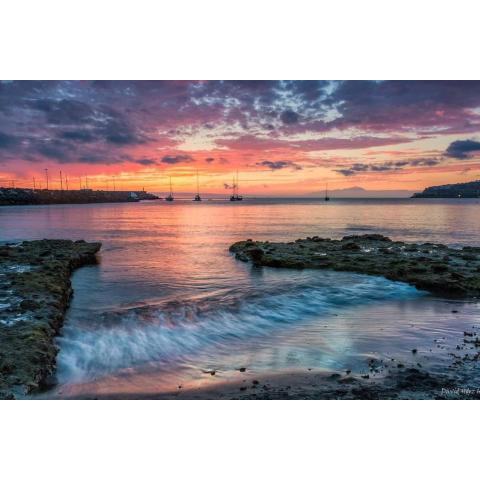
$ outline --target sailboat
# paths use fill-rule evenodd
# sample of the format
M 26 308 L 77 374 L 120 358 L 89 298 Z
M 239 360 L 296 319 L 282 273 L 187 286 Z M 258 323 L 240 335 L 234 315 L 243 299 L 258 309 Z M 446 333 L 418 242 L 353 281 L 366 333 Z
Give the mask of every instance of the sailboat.
M 194 201 L 198 202 L 202 200 L 200 195 L 199 192 L 199 178 L 198 169 L 197 171 L 197 192 L 194 198 Z
M 327 201 L 330 201 L 330 198 L 328 194 L 328 184 L 326 184 L 325 195 L 325 199 L 323 200 Z
M 167 196 L 165 200 L 170 202 L 174 200 L 172 189 L 172 185 L 171 176 L 170 178 L 170 192 L 168 196 Z
M 233 193 L 230 198 L 230 201 L 241 201 L 243 200 L 243 196 L 239 195 L 238 192 L 238 170 L 236 173 L 236 179 L 234 175 L 233 182 Z

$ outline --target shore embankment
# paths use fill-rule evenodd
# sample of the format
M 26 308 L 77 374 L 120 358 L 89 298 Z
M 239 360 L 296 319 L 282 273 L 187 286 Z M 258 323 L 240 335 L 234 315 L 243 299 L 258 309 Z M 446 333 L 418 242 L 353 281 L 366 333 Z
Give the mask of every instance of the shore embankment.
M 41 190 L 14 188 L 0 188 L 0 205 L 37 205 L 60 204 L 75 204 L 98 203 L 123 202 L 136 202 L 144 200 L 155 200 L 160 198 L 156 195 L 143 191 L 114 191 L 83 189 L 81 190 Z
M 40 389 L 50 382 L 55 372 L 57 348 L 54 339 L 62 326 L 72 292 L 70 277 L 73 270 L 84 265 L 97 263 L 96 254 L 101 248 L 101 243 L 88 243 L 84 241 L 56 240 L 38 240 L 14 244 L 0 245 L 0 398 L 20 398 L 29 393 Z
M 252 263 L 257 266 L 300 269 L 304 268 L 329 269 L 372 275 L 380 275 L 390 280 L 405 282 L 418 288 L 443 297 L 472 299 L 480 298 L 480 247 L 465 247 L 458 249 L 435 243 L 408 243 L 400 241 L 394 241 L 382 235 L 372 235 L 346 236 L 339 240 L 314 236 L 292 242 L 268 242 L 247 240 L 238 242 L 230 246 L 230 251 L 234 253 L 238 260 Z

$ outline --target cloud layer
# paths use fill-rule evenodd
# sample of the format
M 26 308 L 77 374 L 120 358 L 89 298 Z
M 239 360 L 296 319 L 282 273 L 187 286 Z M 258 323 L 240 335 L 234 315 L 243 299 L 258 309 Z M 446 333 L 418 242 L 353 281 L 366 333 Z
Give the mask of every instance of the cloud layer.
M 314 168 L 325 168 L 340 178 L 362 175 L 388 174 L 475 160 L 480 154 L 480 83 L 471 81 L 197 81 L 10 81 L 0 83 L 0 172 L 23 171 L 42 168 L 44 164 L 68 165 L 99 172 L 113 169 L 126 172 L 140 169 L 207 168 L 213 171 L 226 171 L 234 168 L 272 172 L 282 170 L 299 176 Z M 389 150 L 384 154 L 377 153 L 382 148 Z

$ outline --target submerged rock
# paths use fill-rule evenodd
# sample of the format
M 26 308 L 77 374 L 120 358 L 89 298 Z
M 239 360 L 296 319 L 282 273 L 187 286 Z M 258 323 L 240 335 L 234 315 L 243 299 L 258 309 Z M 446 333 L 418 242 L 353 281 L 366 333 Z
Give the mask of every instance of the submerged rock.
M 392 240 L 382 235 L 347 235 L 340 240 L 322 239 L 318 237 L 299 239 L 294 242 L 283 242 L 240 241 L 230 246 L 230 251 L 234 253 L 237 259 L 244 261 L 250 261 L 257 266 L 299 269 L 303 268 L 328 269 L 383 276 L 388 279 L 407 283 L 440 296 L 462 298 L 480 298 L 480 247 L 465 247 L 461 250 L 450 248 L 444 245 L 431 243 L 413 244 Z
M 0 398 L 16 398 L 54 383 L 57 348 L 54 341 L 56 335 L 62 326 L 72 292 L 70 276 L 74 269 L 84 265 L 96 263 L 96 254 L 101 248 L 101 243 L 87 243 L 83 241 L 55 240 L 26 241 L 19 245 L 0 245 L 0 298 L 7 298 L 9 307 L 0 309 Z

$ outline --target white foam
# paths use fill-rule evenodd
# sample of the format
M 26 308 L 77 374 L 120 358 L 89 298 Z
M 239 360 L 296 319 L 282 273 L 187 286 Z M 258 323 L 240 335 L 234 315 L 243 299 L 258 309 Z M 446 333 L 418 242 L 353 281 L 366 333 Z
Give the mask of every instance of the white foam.
M 97 378 L 113 372 L 151 362 L 170 364 L 192 361 L 200 353 L 210 350 L 220 353 L 227 352 L 231 345 L 254 338 L 267 337 L 278 331 L 307 322 L 318 321 L 344 308 L 402 297 L 415 297 L 423 294 L 413 287 L 381 278 L 351 274 L 335 273 L 337 279 L 350 279 L 349 284 L 332 283 L 328 275 L 322 284 L 313 286 L 303 285 L 283 291 L 266 291 L 254 296 L 245 296 L 226 306 L 223 299 L 211 297 L 157 306 L 135 308 L 119 313 L 110 312 L 100 319 L 90 318 L 84 322 L 67 323 L 59 340 L 58 373 L 61 384 Z

